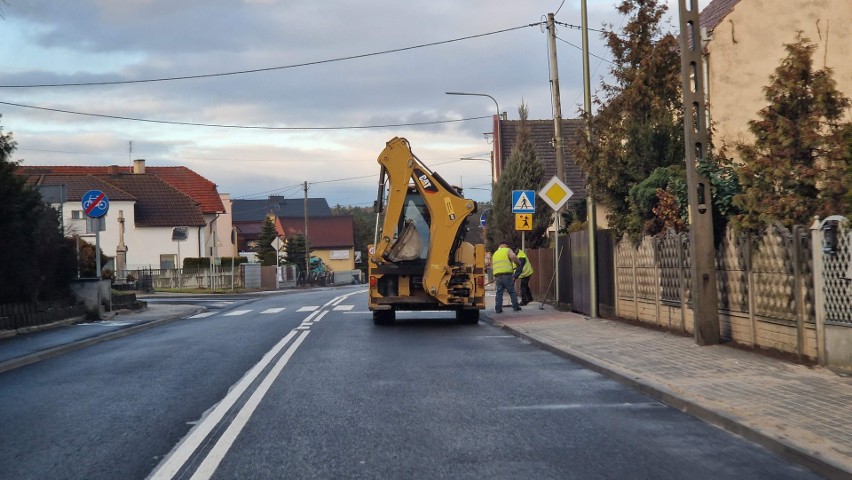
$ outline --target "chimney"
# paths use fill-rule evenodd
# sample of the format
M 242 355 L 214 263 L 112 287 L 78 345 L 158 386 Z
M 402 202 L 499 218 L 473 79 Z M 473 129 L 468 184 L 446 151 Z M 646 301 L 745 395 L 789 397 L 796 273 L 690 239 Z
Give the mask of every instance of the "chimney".
M 133 173 L 136 174 L 144 174 L 145 172 L 145 160 L 143 159 L 135 159 L 133 162 Z
M 110 165 L 108 169 L 109 174 L 113 176 L 116 176 L 120 174 L 120 170 L 118 166 L 119 165 Z

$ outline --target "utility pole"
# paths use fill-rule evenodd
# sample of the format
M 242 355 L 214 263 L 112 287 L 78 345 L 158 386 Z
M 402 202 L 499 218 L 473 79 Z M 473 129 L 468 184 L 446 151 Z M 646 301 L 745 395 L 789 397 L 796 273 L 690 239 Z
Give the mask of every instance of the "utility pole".
M 554 127 L 554 143 L 556 163 L 556 176 L 560 181 L 565 182 L 565 171 L 562 130 L 561 106 L 556 47 L 555 13 L 549 13 L 547 23 L 548 36 L 551 91 L 553 105 Z M 557 307 L 560 303 L 559 247 L 559 235 L 561 216 L 561 209 L 555 212 L 555 242 L 554 246 L 555 280 L 555 300 Z
M 697 345 L 711 345 L 720 343 L 720 331 L 715 264 L 715 249 L 713 240 L 712 200 L 709 180 L 697 171 L 697 163 L 706 158 L 710 145 L 706 126 L 707 120 L 705 105 L 704 68 L 702 53 L 698 0 L 679 0 L 681 68 L 681 76 L 684 106 L 685 153 L 688 195 L 688 207 L 690 224 L 689 233 L 691 247 L 692 301 L 694 316 L 694 338 Z
M 589 279 L 590 305 L 589 316 L 593 318 L 598 316 L 598 310 L 596 250 L 596 216 L 595 205 L 589 183 L 586 181 L 587 209 L 587 219 L 589 239 Z M 587 0 L 582 0 L 581 5 L 582 27 L 583 66 L 584 86 L 584 109 L 586 116 L 586 133 L 589 143 L 593 141 L 591 123 L 592 115 L 589 58 L 589 50 L 587 16 Z
M 308 198 L 307 194 L 308 190 L 308 184 L 306 180 L 304 183 L 304 223 L 305 221 L 304 230 L 305 258 L 305 264 L 306 268 L 305 273 L 305 284 L 307 285 L 308 278 L 310 269 L 310 253 L 308 241 Z

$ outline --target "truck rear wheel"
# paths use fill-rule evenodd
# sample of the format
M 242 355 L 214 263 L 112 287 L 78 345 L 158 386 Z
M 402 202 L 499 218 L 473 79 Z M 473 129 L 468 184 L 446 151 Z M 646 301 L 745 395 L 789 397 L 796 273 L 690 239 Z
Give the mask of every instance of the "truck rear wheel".
M 459 323 L 464 324 L 477 324 L 479 321 L 480 312 L 477 308 L 477 310 L 456 310 L 456 319 Z
M 395 311 L 391 310 L 376 310 L 372 312 L 373 316 L 374 325 L 387 325 L 395 323 Z

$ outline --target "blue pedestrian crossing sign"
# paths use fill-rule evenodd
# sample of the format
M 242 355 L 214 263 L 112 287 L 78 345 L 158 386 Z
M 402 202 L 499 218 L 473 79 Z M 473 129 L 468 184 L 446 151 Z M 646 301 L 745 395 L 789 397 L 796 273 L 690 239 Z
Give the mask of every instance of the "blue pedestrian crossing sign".
M 512 213 L 535 213 L 535 192 L 532 190 L 512 190 Z

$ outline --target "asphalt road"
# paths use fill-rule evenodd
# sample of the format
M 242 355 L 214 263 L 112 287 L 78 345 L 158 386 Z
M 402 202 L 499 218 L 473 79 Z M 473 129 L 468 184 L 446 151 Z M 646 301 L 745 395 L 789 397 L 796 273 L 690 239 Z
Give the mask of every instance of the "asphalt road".
M 456 324 L 451 313 L 401 313 L 396 326 L 374 327 L 360 286 L 252 298 L 226 298 L 205 313 L 0 374 L 0 478 L 83 478 L 87 479 L 164 478 L 650 478 L 817 478 L 809 473 L 736 436 L 702 422 L 486 324 L 466 326 Z

